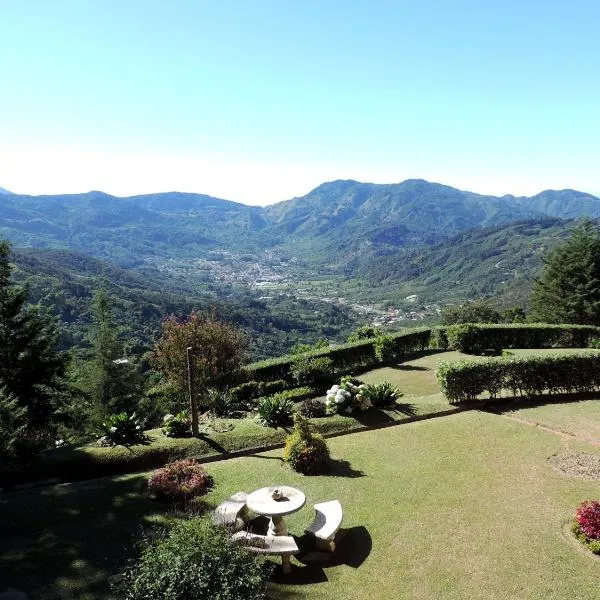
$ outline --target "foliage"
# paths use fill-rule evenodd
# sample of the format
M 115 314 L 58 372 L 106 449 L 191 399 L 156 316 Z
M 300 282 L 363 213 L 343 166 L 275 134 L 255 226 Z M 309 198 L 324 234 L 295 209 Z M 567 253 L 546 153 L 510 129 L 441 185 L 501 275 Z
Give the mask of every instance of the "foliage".
M 510 389 L 514 394 L 527 395 L 586 392 L 600 389 L 600 352 L 588 352 L 517 357 L 495 357 L 484 360 L 448 362 L 441 363 L 436 370 L 436 376 L 443 393 L 450 403 L 457 404 L 478 400 L 483 393 L 494 399 L 502 389 Z
M 204 467 L 198 460 L 191 458 L 172 462 L 161 468 L 153 471 L 148 483 L 149 490 L 159 497 L 179 502 L 186 501 L 198 496 L 206 494 L 213 485 L 213 480 Z
M 119 585 L 120 592 L 125 600 L 234 600 L 262 600 L 265 596 L 268 573 L 263 566 L 263 561 L 257 559 L 250 553 L 230 541 L 226 533 L 198 518 L 176 523 L 167 536 L 145 547 L 137 564 L 126 570 Z
M 335 385 L 327 391 L 325 403 L 327 413 L 332 414 L 353 413 L 355 410 L 364 411 L 371 407 L 370 400 L 362 394 L 365 384 L 357 385 L 351 376 L 342 377 L 339 385 Z
M 299 355 L 317 349 L 317 350 L 329 347 L 329 341 L 325 339 L 321 338 L 316 341 L 314 345 L 302 343 L 297 344 L 290 349 L 289 353 L 292 355 Z
M 600 331 L 597 327 L 577 325 L 523 324 L 501 324 L 497 325 L 479 324 L 462 324 L 447 327 L 446 334 L 449 348 L 475 354 L 492 349 L 498 351 L 505 348 L 539 348 L 562 347 L 587 347 L 590 339 L 598 336 Z
M 0 241 L 0 386 L 3 390 L 4 407 L 14 403 L 16 419 L 13 426 L 19 427 L 24 437 L 41 440 L 61 421 L 65 419 L 64 409 L 66 405 L 65 384 L 66 356 L 57 351 L 57 328 L 55 323 L 37 308 L 26 304 L 27 291 L 11 283 L 10 247 L 7 242 Z M 13 444 L 9 444 L 13 455 L 16 448 Z
M 268 397 L 260 398 L 257 403 L 258 420 L 262 425 L 275 428 L 280 426 L 284 427 L 288 425 L 292 422 L 292 418 L 294 405 L 293 401 L 280 393 Z
M 377 337 L 382 332 L 379 328 L 372 325 L 363 325 L 352 332 L 347 341 L 351 343 L 360 341 L 365 340 L 369 340 Z
M 332 374 L 338 374 L 375 365 L 380 362 L 375 353 L 376 338 L 333 346 L 326 349 L 313 351 L 303 355 L 302 359 L 326 357 L 332 360 Z M 299 359 L 295 356 L 285 356 L 262 361 L 245 366 L 243 370 L 250 379 L 257 381 L 264 381 L 284 379 L 290 383 L 294 382 L 292 371 L 294 363 Z M 401 331 L 390 335 L 393 340 L 393 352 L 399 356 L 429 348 L 432 329 L 425 327 Z
M 231 325 L 218 321 L 214 315 L 206 317 L 194 312 L 184 321 L 179 323 L 173 315 L 163 321 L 162 336 L 155 346 L 152 358 L 153 366 L 165 375 L 167 379 L 173 383 L 181 393 L 185 393 L 187 382 L 187 348 L 191 347 L 193 351 L 192 355 L 195 386 L 194 395 L 205 401 L 199 404 L 206 407 L 207 393 L 208 388 L 223 389 L 235 378 L 244 358 L 246 340 L 240 331 Z
M 249 404 L 251 400 L 259 397 L 273 394 L 285 390 L 290 384 L 283 379 L 272 381 L 259 381 L 251 380 L 229 389 L 230 396 L 233 403 L 242 404 Z
M 372 406 L 379 407 L 386 407 L 394 404 L 402 395 L 397 388 L 388 382 L 383 382 L 379 384 L 365 384 L 361 389 L 361 395 L 370 402 Z
M 297 412 L 294 417 L 294 430 L 286 440 L 283 456 L 285 461 L 296 471 L 308 475 L 323 473 L 328 468 L 330 459 L 328 446 L 324 438 L 317 434 L 312 433 L 308 422 L 305 417 Z
M 395 339 L 390 335 L 378 335 L 375 339 L 374 345 L 375 355 L 379 361 L 386 362 L 398 357 L 397 346 L 396 348 Z
M 468 301 L 461 305 L 449 307 L 442 311 L 442 323 L 445 325 L 451 325 L 465 323 L 499 323 L 502 319 L 500 313 L 490 305 L 489 301 L 485 300 L 475 300 L 473 301 Z
M 596 501 L 583 501 L 577 509 L 575 518 L 583 533 L 590 539 L 600 540 L 600 502 Z
M 188 411 L 181 411 L 175 415 L 169 414 L 171 413 L 165 415 L 163 421 L 164 425 L 161 432 L 167 437 L 173 437 L 178 438 L 183 437 L 187 437 L 191 435 L 191 420 Z
M 318 399 L 314 398 L 308 398 L 301 402 L 297 409 L 298 413 L 307 418 L 313 418 L 324 417 L 326 414 L 326 408 L 324 402 Z
M 124 445 L 126 446 L 143 443 L 146 439 L 143 429 L 142 423 L 138 418 L 135 412 L 129 415 L 125 412 L 110 414 L 102 423 L 101 426 L 103 440 L 112 445 Z
M 19 443 L 26 434 L 27 426 L 27 408 L 20 406 L 15 397 L 10 394 L 5 388 L 0 388 L 0 460 L 9 462 L 13 462 L 19 459 L 21 455 Z
M 593 325 L 600 325 L 600 228 L 589 219 L 584 219 L 573 231 L 570 237 L 563 243 L 554 249 L 546 258 L 542 275 L 535 283 L 531 297 L 532 312 L 534 319 L 551 323 L 571 323 Z
M 93 404 L 100 409 L 101 414 L 125 411 L 131 412 L 139 409 L 138 404 L 143 393 L 143 378 L 135 366 L 132 359 L 124 357 L 123 342 L 118 338 L 121 328 L 116 325 L 113 315 L 113 302 L 102 286 L 94 296 L 92 307 L 92 322 L 90 328 L 90 334 L 92 345 L 92 353 L 91 368 L 86 378 L 85 387 L 92 399 Z
M 292 362 L 290 370 L 293 377 L 296 382 L 301 385 L 309 385 L 317 387 L 327 383 L 331 378 L 333 367 L 333 361 L 328 356 L 312 357 L 304 355 L 300 355 Z

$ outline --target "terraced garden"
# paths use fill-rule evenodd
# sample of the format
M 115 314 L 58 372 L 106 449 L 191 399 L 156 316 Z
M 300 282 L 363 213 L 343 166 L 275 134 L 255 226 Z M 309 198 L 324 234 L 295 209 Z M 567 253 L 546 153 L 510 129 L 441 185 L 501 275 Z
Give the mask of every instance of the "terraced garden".
M 290 532 L 300 537 L 312 518 L 312 503 L 338 497 L 344 508 L 344 520 L 336 552 L 324 563 L 305 553 L 293 559 L 293 572 L 287 577 L 276 571 L 268 593 L 274 599 L 392 598 L 497 599 L 565 598 L 586 600 L 598 597 L 599 560 L 584 550 L 567 529 L 579 502 L 598 497 L 598 473 L 570 467 L 585 459 L 592 465 L 600 459 L 600 403 L 590 395 L 568 401 L 508 405 L 502 410 L 475 410 L 329 439 L 334 462 L 331 475 L 306 477 L 293 472 L 281 460 L 281 449 L 208 464 L 216 485 L 196 508 L 206 513 L 233 492 L 284 483 L 302 489 L 308 498 L 306 506 L 287 520 Z M 31 599 L 112 598 L 107 580 L 122 568 L 127 557 L 135 555 L 135 543 L 140 534 L 180 516 L 167 506 L 151 499 L 145 491 L 146 473 L 34 488 L 0 495 L 0 515 L 4 535 L 0 538 L 0 590 L 10 587 L 24 591 Z M 450 355 L 431 355 L 363 375 L 365 381 L 391 380 L 405 392 L 401 399 L 415 414 L 446 407 L 432 373 L 437 361 Z

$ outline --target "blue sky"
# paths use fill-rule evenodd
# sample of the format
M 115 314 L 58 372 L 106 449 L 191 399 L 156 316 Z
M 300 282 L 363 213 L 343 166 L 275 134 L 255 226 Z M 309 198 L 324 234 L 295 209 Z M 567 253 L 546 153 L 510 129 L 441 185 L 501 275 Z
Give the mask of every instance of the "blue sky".
M 199 192 L 253 204 L 265 204 L 304 194 L 324 181 L 345 178 L 384 183 L 423 178 L 483 193 L 533 194 L 548 188 L 573 188 L 600 194 L 600 46 L 598 39 L 600 4 L 596 1 L 444 1 L 296 2 L 267 1 L 41 0 L 0 0 L 0 186 L 22 193 L 66 193 L 98 189 L 119 195 L 175 190 Z

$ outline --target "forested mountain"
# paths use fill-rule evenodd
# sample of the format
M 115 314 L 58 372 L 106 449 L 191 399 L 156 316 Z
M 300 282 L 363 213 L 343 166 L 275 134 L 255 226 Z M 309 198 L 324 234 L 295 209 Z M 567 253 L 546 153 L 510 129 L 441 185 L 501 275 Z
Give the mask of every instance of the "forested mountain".
M 282 202 L 263 208 L 249 206 L 200 194 L 166 193 L 119 198 L 99 192 L 72 195 L 38 196 L 3 194 L 0 204 L 0 235 L 22 246 L 74 249 L 127 266 L 136 266 L 157 258 L 195 258 L 216 250 L 234 253 L 255 252 L 274 247 L 293 253 L 318 264 L 343 264 L 355 253 L 366 255 L 384 253 L 399 247 L 413 247 L 438 243 L 464 231 L 546 216 L 573 218 L 583 215 L 600 216 L 600 199 L 575 190 L 547 191 L 530 198 L 484 196 L 421 180 L 408 180 L 398 184 L 383 185 L 350 181 L 336 181 L 323 184 L 305 196 Z
M 488 296 L 495 296 L 498 303 L 506 305 L 526 304 L 533 280 L 539 273 L 543 265 L 543 259 L 552 248 L 569 234 L 574 222 L 553 218 L 546 218 L 462 233 L 436 246 L 410 250 L 402 250 L 363 264 L 358 271 L 359 276 L 363 277 L 373 286 L 398 284 L 408 293 L 420 295 L 424 301 L 435 299 L 458 300 Z
M 44 306 L 57 316 L 61 325 L 62 347 L 83 347 L 88 345 L 87 335 L 91 317 L 93 296 L 101 286 L 113 302 L 116 321 L 123 327 L 123 336 L 132 352 L 139 353 L 150 347 L 159 332 L 161 321 L 170 313 L 182 318 L 195 309 L 206 313 L 216 310 L 218 317 L 235 323 L 247 332 L 252 357 L 256 359 L 283 353 L 301 338 L 310 342 L 322 337 L 343 340 L 356 324 L 355 316 L 346 308 L 314 299 L 299 299 L 286 294 L 274 294 L 267 301 L 248 289 L 234 289 L 225 285 L 198 287 L 149 270 L 142 274 L 133 270 L 124 269 L 81 253 L 64 250 L 48 250 L 29 248 L 15 248 L 12 257 L 15 267 L 13 277 L 17 282 L 28 285 L 31 300 Z
M 216 305 L 221 316 L 242 325 L 249 333 L 254 358 L 279 354 L 299 340 L 310 342 L 321 336 L 340 341 L 351 328 L 405 296 L 418 294 L 421 299 L 436 303 L 499 294 L 503 303 L 523 303 L 546 250 L 568 231 L 568 220 L 584 215 L 600 217 L 600 198 L 572 190 L 546 191 L 530 198 L 484 196 L 421 180 L 408 180 L 402 183 L 385 185 L 347 181 L 326 182 L 305 196 L 260 208 L 203 195 L 172 192 L 120 198 L 99 192 L 50 196 L 0 195 L 0 237 L 11 240 L 15 248 L 16 278 L 29 284 L 33 299 L 54 310 L 63 324 L 63 345 L 84 346 L 92 297 L 101 279 L 114 300 L 119 321 L 128 325 L 130 343 L 137 348 L 147 347 L 157 333 L 161 319 L 171 312 L 184 317 L 194 308 L 207 310 Z

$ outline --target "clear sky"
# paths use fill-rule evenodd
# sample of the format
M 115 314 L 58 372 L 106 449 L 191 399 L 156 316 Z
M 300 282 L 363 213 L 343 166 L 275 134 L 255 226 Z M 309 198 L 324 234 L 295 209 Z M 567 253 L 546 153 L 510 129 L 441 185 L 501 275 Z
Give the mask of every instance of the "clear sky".
M 0 0 L 0 185 L 18 193 L 69 193 L 98 189 L 118 195 L 176 190 L 205 193 L 250 204 L 266 204 L 304 194 L 324 181 L 343 178 L 382 183 L 422 178 L 482 193 L 530 195 L 549 188 L 574 188 L 600 195 L 600 2 L 596 0 L 420 0 L 320 1 L 249 0 Z

